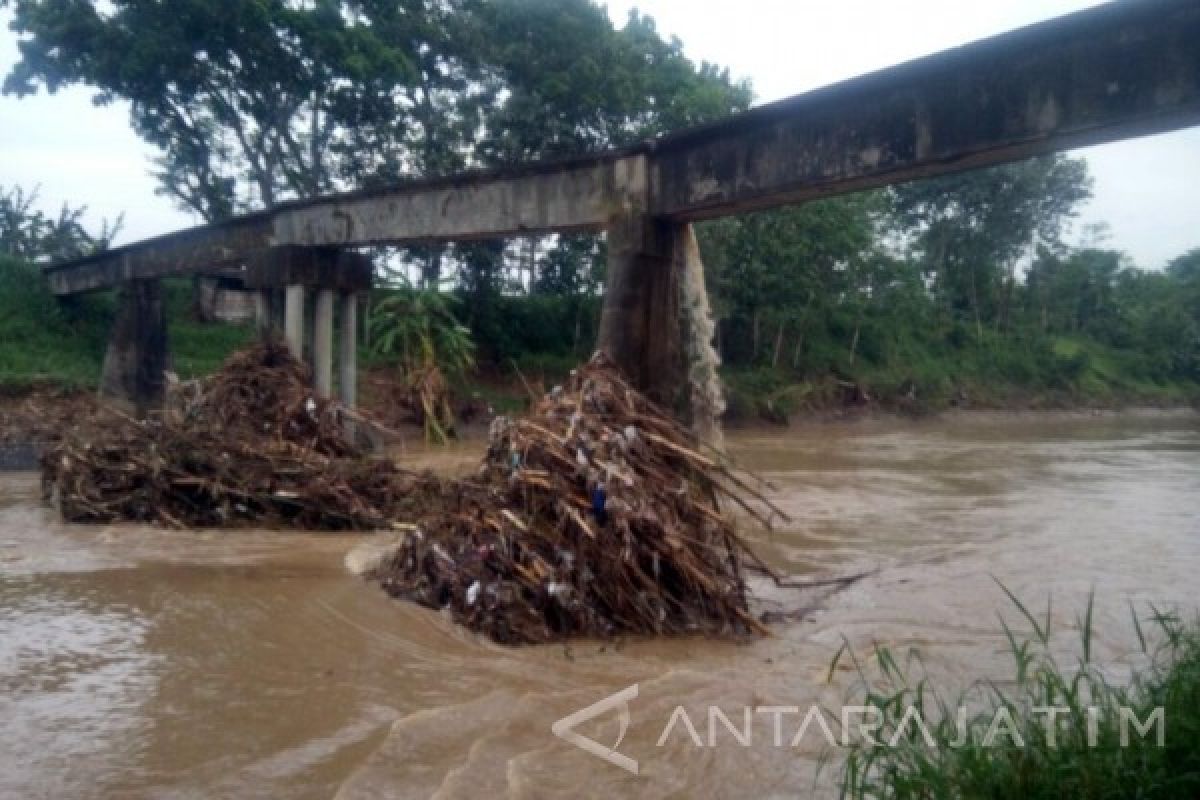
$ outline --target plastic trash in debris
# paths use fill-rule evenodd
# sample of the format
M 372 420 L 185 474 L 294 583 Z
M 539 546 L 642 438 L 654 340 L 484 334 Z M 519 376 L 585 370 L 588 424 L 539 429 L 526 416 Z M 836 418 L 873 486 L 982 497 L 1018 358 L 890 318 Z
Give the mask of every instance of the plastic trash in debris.
M 720 506 L 728 500 L 768 528 L 773 508 L 770 501 L 725 466 L 703 455 L 689 432 L 625 382 L 610 361 L 600 354 L 577 371 L 558 392 L 545 395 L 529 417 L 491 425 L 488 453 L 471 481 L 447 482 L 439 499 L 418 521 L 428 540 L 408 539 L 376 575 L 386 592 L 435 609 L 448 609 L 456 621 L 501 643 L 547 642 L 574 636 L 607 636 L 624 633 L 737 635 L 764 629 L 748 611 L 742 560 L 758 563 Z M 520 453 L 520 470 L 513 470 L 512 452 Z M 478 583 L 485 587 L 480 595 L 470 588 Z
M 591 495 L 591 506 L 593 514 L 600 524 L 604 525 L 607 520 L 606 503 L 607 505 L 607 493 L 603 484 L 597 484 L 593 489 Z
M 266 339 L 232 355 L 216 373 L 195 383 L 182 403 L 143 420 L 105 412 L 75 420 L 43 454 L 42 483 L 66 520 L 74 522 L 148 521 L 171 527 L 248 526 L 330 530 L 387 528 L 399 517 L 410 515 L 441 489 L 437 480 L 405 470 L 388 460 L 369 458 L 349 439 L 342 409 L 333 401 L 313 397 L 310 372 L 281 341 Z

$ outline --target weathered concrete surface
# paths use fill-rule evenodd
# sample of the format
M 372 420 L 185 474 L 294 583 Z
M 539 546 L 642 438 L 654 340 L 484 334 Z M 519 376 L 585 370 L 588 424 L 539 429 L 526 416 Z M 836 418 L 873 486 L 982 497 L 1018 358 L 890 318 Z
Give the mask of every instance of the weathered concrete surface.
M 304 359 L 305 327 L 306 312 L 305 307 L 305 286 L 298 284 L 287 286 L 285 293 L 285 308 L 284 319 L 285 339 L 294 356 L 298 359 Z
M 354 408 L 357 403 L 357 354 L 358 310 L 359 298 L 356 292 L 344 292 L 340 297 L 339 377 L 339 399 L 344 406 Z
M 612 212 L 611 201 L 618 189 L 620 156 L 607 155 L 543 166 L 514 174 L 468 175 L 445 181 L 433 181 L 371 194 L 345 196 L 285 209 L 275 215 L 272 240 L 275 245 L 358 245 L 419 240 L 463 240 L 492 238 L 529 233 L 603 228 Z
M 716 328 L 709 301 L 699 244 L 691 224 L 681 226 L 675 246 L 675 269 L 679 276 L 681 354 L 686 381 L 686 413 L 683 419 L 689 423 L 698 440 L 718 452 L 724 452 L 724 439 L 719 420 L 726 409 L 725 395 L 718 369 L 722 361 L 714 345 Z
M 691 219 L 724 215 L 1009 161 L 1044 153 L 1200 124 L 1200 3 L 1195 0 L 1140 0 L 1114 3 L 1025 28 L 761 107 L 711 126 L 668 136 L 657 143 L 653 160 L 656 214 Z
M 332 289 L 322 288 L 317 290 L 315 301 L 313 339 L 313 371 L 314 387 L 318 396 L 324 398 L 332 398 L 334 306 L 335 294 Z
M 683 384 L 682 356 L 679 320 L 679 270 L 675 268 L 675 254 L 683 226 L 634 211 L 614 220 L 609 229 L 607 284 L 599 327 L 597 347 L 611 357 L 624 374 L 653 400 L 668 409 L 678 410 Z
M 265 212 L 216 225 L 202 226 L 158 237 L 107 251 L 97 255 L 48 267 L 44 271 L 53 293 L 63 295 L 119 286 L 123 281 L 212 271 L 223 265 L 240 261 L 248 254 L 269 246 L 271 227 L 270 214 Z
M 536 232 L 608 228 L 631 191 L 628 180 L 647 171 L 645 211 L 681 221 L 734 213 L 1008 161 L 1036 154 L 1200 124 L 1200 4 L 1194 0 L 1142 0 L 1112 3 L 1002 35 L 769 105 L 706 127 L 674 134 L 632 149 L 493 173 L 474 173 L 292 204 L 222 224 L 180 232 L 46 270 L 55 293 L 66 294 L 109 286 L 128 279 L 200 271 L 243 260 L 256 251 L 283 245 L 359 246 L 374 243 L 485 238 Z
M 162 406 L 166 385 L 165 373 L 169 366 L 166 317 L 162 288 L 159 279 L 132 280 L 121 287 L 117 315 L 111 334 L 102 370 L 100 393 L 102 399 L 140 416 Z
M 247 263 L 253 285 L 264 285 L 279 265 L 286 269 L 324 268 L 328 265 L 311 261 L 314 246 L 336 254 L 340 247 L 427 240 L 463 240 L 542 232 L 603 229 L 613 213 L 612 202 L 624 189 L 621 183 L 629 172 L 620 153 L 606 153 L 558 162 L 537 164 L 512 170 L 468 173 L 447 178 L 409 182 L 383 190 L 365 191 L 288 204 L 226 222 L 190 229 L 118 248 L 90 257 L 47 267 L 45 273 L 55 294 L 64 295 L 110 287 L 133 277 L 153 277 L 212 271 L 230 264 Z M 353 269 L 351 262 L 338 261 L 338 270 Z M 334 284 L 335 288 L 362 288 L 366 286 Z M 341 253 L 338 258 L 352 257 L 356 254 Z
M 292 285 L 300 285 L 354 291 L 370 289 L 373 279 L 373 266 L 370 256 L 333 247 L 311 247 L 288 245 L 263 250 L 250 255 L 246 260 L 243 282 L 247 289 L 268 289 Z

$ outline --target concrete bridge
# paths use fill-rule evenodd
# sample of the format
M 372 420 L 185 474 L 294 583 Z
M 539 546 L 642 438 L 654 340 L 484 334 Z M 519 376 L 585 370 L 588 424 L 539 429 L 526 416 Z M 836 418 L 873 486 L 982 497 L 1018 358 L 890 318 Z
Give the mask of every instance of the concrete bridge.
M 284 328 L 296 348 L 304 340 L 305 292 L 316 290 L 313 341 L 316 387 L 326 394 L 332 390 L 333 307 L 341 301 L 342 396 L 353 403 L 356 294 L 370 286 L 371 264 L 350 248 L 376 244 L 488 238 L 563 231 L 607 231 L 609 268 L 598 346 L 608 352 L 636 383 L 662 400 L 670 394 L 679 357 L 678 310 L 679 251 L 690 222 L 1011 161 L 1043 153 L 1200 125 L 1200 3 L 1195 0 L 1123 0 L 1000 35 L 758 108 L 707 126 L 674 133 L 635 147 L 501 171 L 481 171 L 280 205 L 268 210 L 139 242 L 44 270 L 54 291 L 61 295 L 122 286 L 123 303 L 105 365 L 104 392 L 146 406 L 160 399 L 166 354 L 165 320 L 158 279 L 234 266 L 243 271 L 246 285 L 262 291 L 262 319 L 269 319 L 270 297 L 285 294 Z

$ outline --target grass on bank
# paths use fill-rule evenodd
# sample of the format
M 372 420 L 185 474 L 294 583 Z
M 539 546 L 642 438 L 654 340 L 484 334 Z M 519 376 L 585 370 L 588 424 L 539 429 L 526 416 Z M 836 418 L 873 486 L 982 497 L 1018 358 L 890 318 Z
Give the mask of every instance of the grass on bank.
M 1093 628 L 1091 597 L 1079 623 L 1080 651 L 1074 664 L 1062 664 L 1050 654 L 1050 609 L 1040 621 L 1012 593 L 1008 594 L 1032 629 L 1032 636 L 1020 637 L 1006 624 L 1004 628 L 1015 667 L 1014 681 L 1006 686 L 983 683 L 948 702 L 925 679 L 913 680 L 890 650 L 878 646 L 875 655 L 881 674 L 873 683 L 855 662 L 867 693 L 863 704 L 878 709 L 883 723 L 876 745 L 860 740 L 851 747 L 842 775 L 842 797 L 858 800 L 935 800 L 1001 798 L 1108 800 L 1173 800 L 1200 797 L 1200 626 L 1183 624 L 1175 615 L 1154 610 L 1145 620 L 1132 611 L 1134 628 L 1146 662 L 1129 683 L 1112 680 L 1092 658 Z M 1122 725 L 1121 708 L 1127 708 L 1141 725 L 1161 707 L 1164 733 L 1161 745 L 1154 727 L 1142 734 L 1128 720 Z M 912 705 L 928 724 L 933 747 L 913 723 L 904 724 L 903 714 Z M 1010 716 L 1017 737 L 1002 731 L 987 735 L 1003 708 Z M 1036 707 L 1062 707 L 1053 734 L 1048 729 L 1046 712 L 1034 713 Z M 955 709 L 964 706 L 971 709 L 963 727 Z M 960 728 L 968 732 L 962 745 Z
M 868 397 L 872 406 L 910 414 L 932 413 L 954 407 L 993 409 L 1067 409 L 1083 407 L 1115 408 L 1140 405 L 1175 406 L 1194 404 L 1200 399 L 1200 386 L 1190 381 L 1166 378 L 1137 351 L 1111 347 L 1086 338 L 1039 336 L 1025 339 L 996 336 L 952 342 L 926 340 L 897 332 L 895 339 L 883 352 L 862 354 L 852 361 L 842 342 L 815 341 L 805 353 L 805 360 L 796 369 L 765 366 L 726 368 L 723 373 L 726 380 L 730 420 L 782 420 L 794 414 L 853 406 Z
M 116 308 L 116 297 L 113 291 L 96 292 L 64 299 L 54 297 L 36 265 L 0 256 L 0 389 L 17 391 L 45 384 L 70 389 L 91 389 L 97 387 Z M 165 281 L 165 298 L 168 316 L 168 339 L 175 371 L 184 379 L 212 373 L 231 352 L 249 341 L 253 334 L 252 326 L 196 323 L 189 314 L 190 284 L 186 279 Z
M 1118 407 L 1124 405 L 1186 405 L 1200 399 L 1200 385 L 1164 378 L 1165 372 L 1137 351 L 1116 349 L 1086 338 L 989 336 L 981 340 L 953 325 L 945 330 L 873 330 L 862 337 L 853 358 L 844 331 L 810 335 L 794 368 L 787 357 L 779 367 L 736 365 L 723 368 L 728 398 L 727 421 L 784 421 L 793 414 L 841 408 L 861 402 L 865 392 L 872 406 L 919 415 L 957 405 L 974 408 L 1031 408 Z M 101 292 L 60 300 L 53 296 L 35 266 L 0 256 L 0 390 L 16 391 L 42 384 L 85 389 L 97 386 L 116 303 L 114 292 Z M 481 369 L 456 381 L 454 389 L 461 398 L 478 397 L 500 412 L 522 409 L 527 396 L 521 377 L 535 390 L 548 390 L 589 354 L 599 305 L 595 299 L 501 296 L 488 316 L 474 320 Z M 165 280 L 170 345 L 175 371 L 185 380 L 215 371 L 227 355 L 253 337 L 252 326 L 196 323 L 190 314 L 191 286 L 187 279 Z M 360 364 L 364 370 L 394 368 L 364 347 Z M 454 306 L 460 319 L 470 318 L 469 308 Z
M 0 385 L 11 391 L 42 384 L 52 384 L 69 388 L 91 388 L 97 383 L 114 308 L 111 296 L 105 293 L 74 298 L 64 302 L 54 297 L 36 266 L 0 255 Z

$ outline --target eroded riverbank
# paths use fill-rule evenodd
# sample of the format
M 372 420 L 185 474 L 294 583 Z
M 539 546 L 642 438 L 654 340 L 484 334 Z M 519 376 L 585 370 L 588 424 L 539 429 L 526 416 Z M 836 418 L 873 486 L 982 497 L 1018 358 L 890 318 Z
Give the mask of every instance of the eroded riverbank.
M 131 526 L 71 528 L 40 507 L 34 476 L 0 477 L 0 706 L 11 731 L 0 751 L 0 794 L 16 796 L 316 797 L 637 796 L 794 796 L 810 787 L 821 740 L 809 736 L 799 748 L 774 747 L 769 717 L 755 718 L 753 746 L 741 747 L 721 729 L 715 748 L 699 748 L 678 732 L 659 748 L 658 738 L 677 704 L 701 724 L 711 703 L 739 721 L 743 706 L 840 704 L 852 680 L 844 669 L 826 686 L 828 664 L 845 636 L 860 655 L 876 641 L 898 648 L 918 647 L 934 672 L 952 681 L 1008 673 L 996 613 L 1010 610 L 992 575 L 1040 607 L 1050 592 L 1066 629 L 1095 585 L 1102 655 L 1119 663 L 1136 649 L 1127 603 L 1192 606 L 1200 552 L 1200 429 L 1194 417 L 964 417 L 908 424 L 885 419 L 733 434 L 734 456 L 776 483 L 774 498 L 796 518 L 793 526 L 757 540 L 771 564 L 787 572 L 881 571 L 824 602 L 825 608 L 800 622 L 778 625 L 773 638 L 744 645 L 698 639 L 507 649 L 468 635 L 437 614 L 393 601 L 344 572 L 343 555 L 366 537 L 217 531 L 185 534 Z M 636 682 L 639 689 L 621 751 L 640 762 L 636 777 L 551 735 L 552 721 Z M 448 471 L 466 470 L 477 454 L 467 445 L 431 459 Z M 617 739 L 617 720 L 611 714 L 580 730 L 607 744 Z M 784 721 L 789 739 L 798 719 Z

